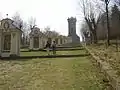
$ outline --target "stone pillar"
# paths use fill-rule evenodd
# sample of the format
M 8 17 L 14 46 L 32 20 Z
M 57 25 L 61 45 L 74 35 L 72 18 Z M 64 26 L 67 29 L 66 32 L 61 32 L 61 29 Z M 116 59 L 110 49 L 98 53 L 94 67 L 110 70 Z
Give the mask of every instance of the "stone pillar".
M 62 38 L 60 38 L 60 45 L 62 45 Z
M 72 38 L 70 37 L 68 37 L 68 43 L 72 43 Z
M 0 57 L 2 53 L 2 33 L 0 33 Z
M 67 41 L 66 42 L 66 37 L 64 40 L 65 45 Z
M 32 50 L 33 48 L 33 37 L 30 37 L 30 45 L 29 49 Z
M 43 39 L 45 40 L 45 46 L 47 44 L 48 38 Z
M 18 57 L 20 53 L 18 52 L 20 52 L 19 47 L 19 35 L 20 34 L 16 33 L 16 54 Z
M 22 34 L 20 32 L 18 35 L 18 40 L 19 38 L 18 42 L 19 40 L 18 49 L 18 54 L 20 55 L 21 43 L 21 38 Z
M 64 39 L 63 37 L 62 40 L 62 44 L 65 44 Z
M 41 38 L 42 44 L 43 49 L 45 46 L 45 44 L 44 37 Z
M 68 43 L 67 37 L 66 39 L 66 43 Z
M 69 38 L 67 36 L 67 43 L 69 43 Z
M 11 33 L 11 44 L 10 55 L 16 55 L 17 53 L 17 49 L 16 51 L 17 48 L 18 39 L 17 41 L 17 35 L 14 31 L 14 33 Z
M 60 42 L 60 38 L 58 38 L 58 45 L 62 44 Z
M 16 32 L 12 32 L 11 35 L 11 44 L 10 55 L 12 55 L 19 56 L 20 54 L 20 33 Z
M 47 42 L 47 38 L 42 38 L 42 47 L 46 47 L 45 46 Z
M 43 37 L 41 37 L 41 41 L 42 49 L 44 46 L 44 42 Z
M 17 39 L 18 37 L 17 42 L 18 40 L 17 49 L 17 54 L 19 57 L 20 53 L 20 50 L 21 46 L 20 48 L 21 42 L 21 33 L 17 33 Z
M 72 43 L 73 42 L 71 37 L 70 39 L 70 43 Z
M 42 49 L 43 47 L 42 38 L 39 37 L 39 49 Z
M 3 37 L 1 39 L 2 44 L 1 45 L 1 50 L 4 51 L 4 35 L 2 35 Z

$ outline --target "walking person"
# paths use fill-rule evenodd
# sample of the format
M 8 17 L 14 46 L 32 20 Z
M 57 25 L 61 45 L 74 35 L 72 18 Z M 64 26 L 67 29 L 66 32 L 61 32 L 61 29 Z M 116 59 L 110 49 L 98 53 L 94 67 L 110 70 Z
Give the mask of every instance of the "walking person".
M 52 46 L 53 55 L 56 55 L 56 42 L 54 40 Z
M 47 50 L 48 55 L 50 55 L 50 50 L 51 44 L 47 41 L 46 47 L 45 47 Z

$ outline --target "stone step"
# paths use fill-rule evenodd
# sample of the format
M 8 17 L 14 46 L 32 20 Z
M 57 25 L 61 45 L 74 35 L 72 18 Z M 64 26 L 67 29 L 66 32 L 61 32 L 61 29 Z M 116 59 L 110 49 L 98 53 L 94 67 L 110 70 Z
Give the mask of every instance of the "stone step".
M 2 52 L 1 57 L 9 57 L 10 55 L 10 53 L 3 53 Z

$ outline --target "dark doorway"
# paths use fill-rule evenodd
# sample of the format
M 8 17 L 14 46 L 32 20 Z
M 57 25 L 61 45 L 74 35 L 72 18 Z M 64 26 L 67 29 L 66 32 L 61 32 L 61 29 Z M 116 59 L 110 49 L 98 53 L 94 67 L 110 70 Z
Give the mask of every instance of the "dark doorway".
M 33 45 L 34 43 L 34 48 L 39 48 L 39 37 L 34 37 L 34 42 Z
M 9 34 L 10 35 L 5 35 L 4 38 L 4 50 L 10 50 L 11 46 L 11 35 Z

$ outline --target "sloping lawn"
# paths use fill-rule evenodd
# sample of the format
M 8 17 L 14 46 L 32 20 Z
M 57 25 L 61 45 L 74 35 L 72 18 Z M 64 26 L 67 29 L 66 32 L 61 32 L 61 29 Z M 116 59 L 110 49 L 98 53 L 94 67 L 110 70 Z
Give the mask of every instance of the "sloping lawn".
M 80 57 L 76 58 L 65 58 L 41 59 L 22 60 L 10 61 L 0 61 L 0 90 L 104 90 L 103 88 L 105 87 L 102 81 L 102 76 L 98 71 L 93 65 L 89 59 L 89 57 Z M 69 54 L 71 54 L 70 52 Z M 79 52 L 80 54 L 80 51 Z
M 92 45 L 86 46 L 94 53 L 96 53 L 94 54 L 102 59 L 100 60 L 103 60 L 110 64 L 110 65 L 113 69 L 117 71 L 117 73 L 116 74 L 120 76 L 120 51 L 118 52 L 117 53 L 116 46 L 115 45 L 111 45 L 106 49 L 105 45 L 104 44 L 102 45 Z M 119 49 L 117 50 L 120 50 L 120 46 Z

